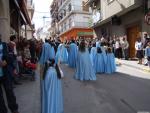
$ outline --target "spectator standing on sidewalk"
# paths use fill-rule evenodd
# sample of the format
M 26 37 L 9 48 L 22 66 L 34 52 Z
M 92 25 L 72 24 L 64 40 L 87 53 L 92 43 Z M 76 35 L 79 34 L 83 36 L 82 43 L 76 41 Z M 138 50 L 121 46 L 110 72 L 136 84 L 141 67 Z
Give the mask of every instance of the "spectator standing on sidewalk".
M 143 44 L 143 49 L 144 53 L 143 51 L 145 57 L 145 50 L 148 44 L 149 41 L 150 43 L 150 38 L 147 33 L 144 33 Z M 147 66 L 148 65 L 148 61 L 146 57 L 144 60 L 144 65 Z
M 123 58 L 122 57 L 122 50 L 120 40 L 121 39 L 117 38 L 115 44 L 115 57 L 119 59 Z
M 123 52 L 123 57 L 124 55 L 125 60 L 128 60 L 128 52 L 129 44 L 126 38 L 127 37 L 123 37 L 123 39 L 121 43 Z
M 141 36 L 140 39 L 139 37 L 135 43 L 136 54 L 136 58 L 137 57 L 139 62 L 138 63 L 138 64 L 142 64 L 142 58 L 144 57 L 143 52 L 143 44 L 141 40 Z
M 18 77 L 17 67 L 18 69 L 17 65 L 18 66 L 17 62 L 18 64 L 17 59 L 17 54 L 16 43 L 17 39 L 15 35 L 11 35 L 13 36 L 10 36 L 10 42 L 8 44 L 8 49 L 9 59 L 9 63 L 8 68 L 11 74 L 10 75 L 11 78 L 14 83 L 14 84 L 18 85 L 22 84 L 20 82 L 19 84 Z
M 34 38 L 33 37 L 30 41 L 30 49 L 29 47 L 31 56 L 31 61 L 32 63 L 36 63 L 36 39 Z
M 147 45 L 145 52 L 145 55 L 148 61 L 148 65 L 150 69 L 150 41 Z
M 4 101 L 4 98 L 3 94 L 4 94 L 2 89 L 2 85 L 4 88 L 4 92 L 5 90 L 7 100 L 8 106 L 12 113 L 19 113 L 18 110 L 18 106 L 16 102 L 16 98 L 13 91 L 12 82 L 10 79 L 9 74 L 11 73 L 8 70 L 8 51 L 6 43 L 2 42 L 1 39 L 1 34 L 0 36 L 0 113 L 8 113 L 8 111 Z

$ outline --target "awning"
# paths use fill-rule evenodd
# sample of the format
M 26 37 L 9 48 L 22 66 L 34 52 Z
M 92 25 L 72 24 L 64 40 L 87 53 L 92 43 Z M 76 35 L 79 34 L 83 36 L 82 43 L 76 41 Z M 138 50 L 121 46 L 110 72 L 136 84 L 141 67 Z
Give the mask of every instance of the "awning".
M 27 25 L 28 23 L 31 27 L 31 21 L 28 13 L 26 4 L 24 0 L 19 0 L 21 1 L 19 5 L 20 5 L 21 10 L 23 13 L 27 22 Z
M 16 1 L 18 0 L 13 0 L 18 10 L 21 10 L 19 12 L 21 16 L 21 17 L 23 20 L 25 24 L 29 24 L 31 27 L 31 21 L 29 17 L 27 9 L 26 4 L 24 0 L 20 0 Z

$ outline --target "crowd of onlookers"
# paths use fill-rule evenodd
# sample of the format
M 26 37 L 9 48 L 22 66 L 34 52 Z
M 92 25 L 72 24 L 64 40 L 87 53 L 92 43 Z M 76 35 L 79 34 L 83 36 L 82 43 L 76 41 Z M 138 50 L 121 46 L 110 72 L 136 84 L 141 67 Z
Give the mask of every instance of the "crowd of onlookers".
M 12 89 L 16 87 L 16 85 L 21 85 L 22 83 L 21 84 L 22 79 L 26 78 L 26 77 L 33 81 L 35 80 L 35 74 L 36 64 L 37 60 L 40 55 L 41 47 L 42 49 L 42 43 L 43 43 L 40 39 L 39 41 L 34 38 L 28 40 L 25 38 L 21 38 L 23 37 L 18 38 L 14 35 L 10 36 L 10 41 L 6 43 L 7 42 L 2 42 L 3 37 L 0 34 L 0 113 L 7 113 L 7 111 L 8 111 L 4 101 L 5 100 L 3 94 L 7 94 L 6 95 L 8 106 L 10 109 L 12 113 L 18 113 L 18 105 L 16 102 L 16 98 Z M 3 91 L 2 87 L 3 85 L 4 89 Z M 5 91 L 5 93 L 2 92 Z
M 103 37 L 102 38 L 98 38 L 94 40 L 88 40 L 87 42 L 90 50 L 91 46 L 92 48 L 93 43 L 98 42 L 100 42 L 101 46 L 110 47 L 111 47 L 114 54 L 116 58 L 120 59 L 124 59 L 127 60 L 131 59 L 129 56 L 129 49 L 130 45 L 128 41 L 126 36 L 120 37 L 112 36 L 114 37 L 110 37 L 109 40 Z M 135 43 L 133 43 L 135 48 L 132 49 L 135 49 L 135 53 L 132 53 L 136 56 L 133 59 L 138 59 L 138 64 L 141 64 L 148 65 L 148 64 L 150 53 L 149 46 L 150 48 L 150 38 L 148 34 L 146 33 L 145 32 L 143 39 L 142 37 L 138 37 Z

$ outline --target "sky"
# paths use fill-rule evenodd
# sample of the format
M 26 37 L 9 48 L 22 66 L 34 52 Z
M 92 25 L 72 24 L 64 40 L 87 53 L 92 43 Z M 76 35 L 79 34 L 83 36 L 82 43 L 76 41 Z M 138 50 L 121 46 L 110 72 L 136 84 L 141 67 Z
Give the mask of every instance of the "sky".
M 43 27 L 44 23 L 47 23 L 45 22 L 52 20 L 48 17 L 50 17 L 50 5 L 52 1 L 53 0 L 34 0 L 35 8 L 34 17 L 33 18 L 33 22 L 35 25 L 36 30 L 37 29 L 41 27 Z M 43 16 L 47 18 L 43 19 Z

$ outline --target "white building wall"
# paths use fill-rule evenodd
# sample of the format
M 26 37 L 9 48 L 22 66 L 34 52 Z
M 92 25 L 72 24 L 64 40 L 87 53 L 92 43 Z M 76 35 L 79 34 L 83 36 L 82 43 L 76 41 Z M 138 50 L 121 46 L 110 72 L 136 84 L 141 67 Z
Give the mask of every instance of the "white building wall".
M 83 11 L 82 4 L 82 0 L 66 0 L 65 5 L 64 2 L 62 6 L 60 6 L 59 11 L 62 12 L 63 12 L 64 8 L 66 11 L 66 17 L 62 17 L 64 18 L 58 23 L 59 29 L 59 30 L 61 33 L 66 31 L 74 27 L 78 28 L 79 27 L 83 28 L 88 27 L 89 27 L 88 23 L 89 23 L 91 16 L 92 15 L 88 12 Z M 69 13 L 68 8 L 68 7 L 70 3 L 72 7 L 70 8 L 72 9 Z M 67 16 L 68 15 L 70 16 Z
M 32 31 L 27 31 L 27 39 L 31 39 L 33 37 L 32 34 L 33 34 Z
M 136 4 L 138 4 L 142 2 L 142 0 L 112 0 L 112 2 L 108 3 L 108 0 L 101 0 L 101 11 L 103 19 L 102 17 L 103 21 L 104 20 L 122 11 Z

